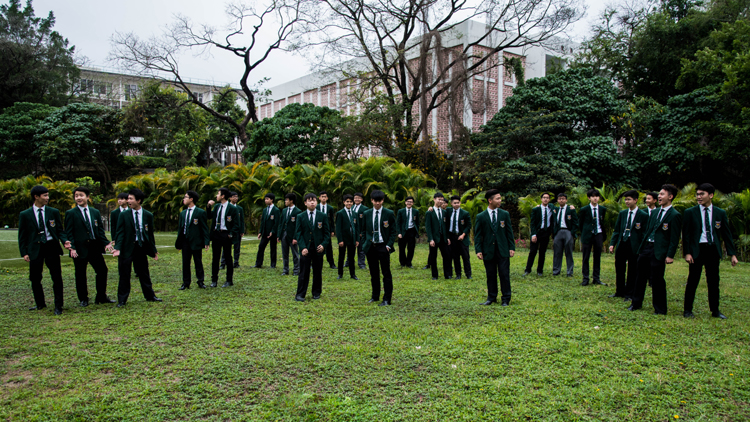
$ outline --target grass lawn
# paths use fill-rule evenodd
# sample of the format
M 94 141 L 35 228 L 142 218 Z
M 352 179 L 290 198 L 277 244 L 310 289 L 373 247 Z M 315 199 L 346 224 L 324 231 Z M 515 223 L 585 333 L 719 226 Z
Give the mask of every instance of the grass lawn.
M 279 276 L 280 269 L 251 269 L 258 243 L 246 241 L 233 288 L 176 290 L 181 285 L 180 255 L 167 246 L 157 262 L 149 261 L 155 290 L 164 303 L 145 302 L 135 279 L 128 306 L 119 310 L 112 305 L 77 306 L 71 259 L 63 258 L 66 305 L 62 317 L 54 317 L 51 308 L 34 313 L 25 309 L 33 304 L 26 264 L 21 261 L 0 261 L 0 420 L 327 420 L 344 421 L 561 420 L 687 420 L 750 421 L 750 295 L 748 263 L 734 268 L 722 262 L 721 309 L 730 319 L 723 321 L 710 317 L 704 280 L 698 288 L 694 320 L 681 317 L 687 265 L 682 261 L 668 267 L 669 316 L 652 316 L 649 289 L 643 311 L 626 312 L 627 303 L 606 297 L 614 292 L 614 261 L 610 254 L 603 258 L 603 280 L 611 285 L 580 287 L 580 255 L 576 255 L 576 278 L 538 277 L 521 278 L 527 254 L 521 250 L 511 264 L 512 306 L 478 306 L 486 297 L 484 268 L 476 258 L 472 258 L 473 280 L 430 281 L 429 271 L 397 268 L 397 255 L 392 255 L 394 279 L 393 307 L 369 305 L 369 273 L 358 269 L 359 281 L 336 279 L 336 271 L 324 267 L 323 298 L 295 303 L 296 278 Z M 110 297 L 117 296 L 116 260 L 108 256 Z M 0 241 L 0 260 L 19 256 L 16 244 Z M 414 263 L 420 267 L 426 262 L 427 247 L 419 244 Z M 44 283 L 48 304 L 52 304 L 51 282 L 46 272 Z M 156 237 L 163 246 L 173 245 L 174 234 Z M 1 232 L 0 240 L 13 240 L 17 232 Z M 90 270 L 89 287 L 93 298 L 94 276 Z M 548 251 L 546 272 L 551 274 L 551 255 Z M 206 269 L 210 271 L 210 254 L 204 254 Z

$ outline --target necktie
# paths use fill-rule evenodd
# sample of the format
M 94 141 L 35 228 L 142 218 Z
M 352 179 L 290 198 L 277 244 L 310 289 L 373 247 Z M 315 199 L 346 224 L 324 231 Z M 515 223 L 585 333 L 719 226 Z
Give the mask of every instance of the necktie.
M 314 226 L 314 216 L 313 212 L 309 212 L 309 217 L 310 225 L 313 226 Z
M 454 210 L 454 219 L 453 224 L 454 230 L 454 234 L 458 235 L 458 211 Z
M 352 218 L 351 209 L 347 209 L 348 217 L 349 217 L 350 227 L 350 232 L 353 233 L 353 222 Z
M 186 218 L 185 222 L 184 233 L 185 235 L 189 226 L 191 213 L 192 210 L 188 209 Z
M 375 243 L 380 243 L 380 239 L 379 228 L 380 228 L 379 221 L 379 212 L 377 209 L 375 213 L 374 227 L 377 228 L 376 234 L 377 233 L 378 233 L 377 238 L 377 242 Z
M 88 216 L 87 209 L 87 207 L 83 209 L 84 213 L 84 217 L 87 228 L 89 232 L 89 239 L 94 239 L 93 233 L 93 229 L 91 226 L 90 220 Z
M 706 237 L 707 241 L 709 244 L 713 244 L 711 222 L 709 216 L 708 208 L 704 206 L 703 211 L 704 209 L 704 222 L 706 229 Z
M 495 210 L 492 210 L 491 214 L 492 220 L 492 225 L 493 229 L 496 229 L 497 225 L 495 214 Z
M 287 219 L 289 219 L 291 215 L 292 208 L 290 207 L 289 206 L 287 217 Z
M 139 217 L 139 212 L 135 211 L 136 231 L 136 239 L 139 246 L 142 246 L 142 236 Z
M 412 223 L 411 216 L 411 209 L 407 209 L 407 221 L 408 219 L 407 225 L 407 229 L 411 227 Z
M 654 225 L 652 228 L 651 233 L 649 236 L 648 241 L 653 242 L 654 242 L 655 238 L 655 233 L 659 225 L 664 211 L 665 210 L 661 209 L 658 215 Z
M 216 224 L 215 228 L 216 230 L 220 230 L 221 229 L 221 225 L 222 213 L 223 205 L 222 203 L 219 207 L 217 214 L 216 220 Z
M 547 207 L 543 207 L 543 216 L 542 229 L 545 229 L 547 226 Z
M 47 242 L 46 229 L 43 216 L 42 209 L 38 209 L 38 230 L 41 236 L 41 243 L 45 243 Z
M 558 226 L 561 226 L 561 224 L 563 220 L 563 215 L 565 211 L 565 207 L 561 207 L 559 212 L 558 215 Z
M 598 226 L 597 211 L 598 207 L 594 208 L 593 209 L 593 219 L 594 229 L 593 233 L 596 234 L 598 234 Z
M 438 228 L 439 234 L 443 235 L 442 234 L 443 228 L 443 224 L 442 215 L 440 210 L 437 211 L 438 220 L 439 224 L 438 223 Z
M 626 229 L 623 236 L 623 240 L 627 240 L 629 238 L 632 218 L 632 210 L 630 210 L 628 214 L 628 217 L 626 225 Z

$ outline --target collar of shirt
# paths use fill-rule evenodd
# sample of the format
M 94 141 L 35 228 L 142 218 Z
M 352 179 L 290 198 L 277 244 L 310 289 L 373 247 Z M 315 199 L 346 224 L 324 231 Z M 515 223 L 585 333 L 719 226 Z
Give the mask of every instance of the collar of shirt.
M 83 207 L 79 205 L 77 205 L 77 207 L 83 214 L 84 210 L 87 210 L 88 206 Z
M 43 214 L 46 212 L 45 207 L 47 206 L 43 206 L 40 208 L 35 205 L 33 205 L 34 214 L 36 215 L 40 209 L 42 210 Z
M 708 205 L 710 206 L 701 206 L 701 210 L 703 211 L 707 211 L 706 210 L 710 213 L 712 212 L 712 205 Z
M 669 205 L 665 207 L 663 207 L 660 209 L 664 211 L 664 214 L 666 214 L 672 206 L 673 205 Z
M 189 207 L 186 209 L 191 211 L 195 209 L 197 207 L 195 206 L 191 206 L 193 207 Z
M 598 204 L 596 205 L 591 205 L 592 213 L 596 210 L 598 213 Z

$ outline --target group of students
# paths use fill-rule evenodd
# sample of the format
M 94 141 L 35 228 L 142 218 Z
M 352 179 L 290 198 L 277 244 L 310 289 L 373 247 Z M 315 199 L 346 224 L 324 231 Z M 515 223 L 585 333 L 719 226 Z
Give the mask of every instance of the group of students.
M 328 203 L 327 192 L 303 196 L 303 210 L 296 206 L 297 195 L 285 194 L 283 210 L 275 206 L 275 195 L 265 194 L 258 237 L 260 242 L 254 268 L 262 268 L 266 247 L 270 247 L 270 268 L 276 268 L 278 242 L 282 245 L 283 276 L 290 273 L 289 253 L 292 257 L 292 274 L 298 277 L 295 300 L 305 302 L 312 274 L 312 299 L 322 297 L 322 269 L 325 256 L 340 280 L 348 266 L 350 278 L 357 280 L 355 264 L 361 269 L 369 268 L 372 291 L 369 301 L 390 306 L 394 287 L 389 258 L 398 242 L 400 266 L 411 268 L 416 240 L 420 235 L 420 211 L 414 208 L 414 197 L 408 197 L 398 215 L 383 206 L 385 194 L 375 189 L 370 196 L 373 208 L 364 207 L 362 193 L 343 195 L 343 208 L 338 211 Z M 110 214 L 111 242 L 107 238 L 99 211 L 88 206 L 90 192 L 85 186 L 74 189 L 75 207 L 67 211 L 63 220 L 58 210 L 47 206 L 50 192 L 41 185 L 30 190 L 34 205 L 19 215 L 19 248 L 22 256 L 30 265 L 30 279 L 36 305 L 30 309 L 46 308 L 41 282 L 43 266 L 47 266 L 53 282 L 56 315 L 62 314 L 63 302 L 60 260 L 62 243 L 74 261 L 77 296 L 82 307 L 89 304 L 86 274 L 89 263 L 96 273 L 96 303 L 116 303 L 106 295 L 108 269 L 102 254 L 107 250 L 117 257 L 119 277 L 117 308 L 126 305 L 130 292 L 131 269 L 135 271 L 146 301 L 161 301 L 152 289 L 147 257 L 157 260 L 153 215 L 141 207 L 146 195 L 137 188 L 117 196 L 118 208 Z M 647 282 L 652 286 L 655 314 L 667 314 L 665 266 L 672 263 L 682 236 L 685 259 L 690 264 L 683 316 L 692 317 L 692 305 L 702 269 L 706 268 L 710 310 L 715 317 L 726 318 L 719 310 L 719 265 L 723 241 L 734 266 L 737 260 L 725 212 L 711 203 L 715 189 L 709 183 L 698 186 L 696 197 L 699 205 L 685 211 L 684 218 L 670 205 L 678 190 L 673 185 L 664 185 L 659 193 L 646 194 L 646 210 L 638 209 L 639 192 L 633 190 L 623 193 L 627 209 L 620 212 L 610 242 L 610 252 L 615 253 L 616 291 L 612 296 L 632 301 L 629 310 L 641 309 Z M 472 276 L 469 251 L 471 230 L 473 226 L 475 253 L 484 265 L 487 278 L 487 297 L 482 306 L 499 302 L 506 307 L 511 301 L 510 260 L 516 249 L 509 212 L 501 209 L 502 195 L 495 189 L 485 192 L 488 208 L 477 215 L 474 224 L 457 195 L 450 198 L 450 207 L 441 192 L 433 196 L 434 205 L 426 211 L 424 226 L 430 249 L 428 264 L 434 281 L 438 279 L 437 256 L 440 251 L 445 279 L 460 279 L 462 267 L 467 278 Z M 182 291 L 191 288 L 191 264 L 193 260 L 198 288 L 206 288 L 202 252 L 212 247 L 211 287 L 217 287 L 220 270 L 226 268 L 226 280 L 222 287 L 233 287 L 234 269 L 239 267 L 239 246 L 245 231 L 244 213 L 236 193 L 222 187 L 208 204 L 209 212 L 198 207 L 199 195 L 194 191 L 185 192 L 175 247 L 182 252 Z M 548 242 L 553 239 L 553 275 L 561 275 L 562 255 L 566 255 L 568 278 L 573 276 L 573 244 L 581 236 L 583 286 L 600 283 L 600 259 L 604 240 L 606 207 L 599 205 L 600 193 L 594 189 L 588 191 L 589 204 L 576 211 L 563 193 L 557 195 L 557 206 L 550 204 L 551 194 L 541 194 L 542 204 L 532 209 L 530 222 L 531 244 L 524 277 L 529 275 L 538 253 L 537 275 L 542 275 Z M 339 243 L 338 267 L 333 262 L 332 237 Z M 593 252 L 593 275 L 589 278 L 590 257 Z

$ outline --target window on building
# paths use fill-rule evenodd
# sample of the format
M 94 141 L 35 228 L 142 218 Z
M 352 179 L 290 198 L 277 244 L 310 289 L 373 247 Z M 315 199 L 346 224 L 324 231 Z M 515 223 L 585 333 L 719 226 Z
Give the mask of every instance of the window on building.
M 79 84 L 79 88 L 80 92 L 93 92 L 94 88 L 94 81 L 89 79 L 81 79 Z
M 128 101 L 133 100 L 135 99 L 137 95 L 138 89 L 137 85 L 128 84 L 126 85 L 125 86 L 125 100 Z

